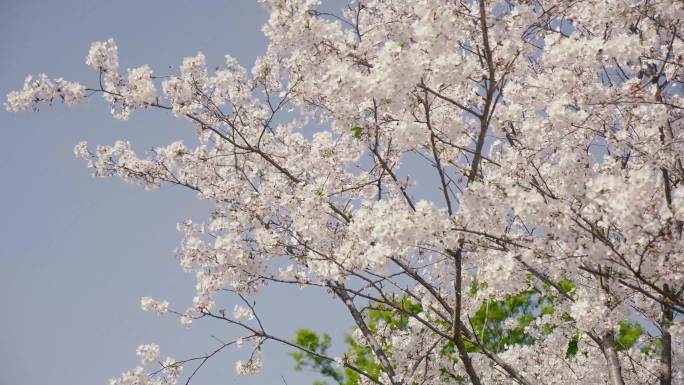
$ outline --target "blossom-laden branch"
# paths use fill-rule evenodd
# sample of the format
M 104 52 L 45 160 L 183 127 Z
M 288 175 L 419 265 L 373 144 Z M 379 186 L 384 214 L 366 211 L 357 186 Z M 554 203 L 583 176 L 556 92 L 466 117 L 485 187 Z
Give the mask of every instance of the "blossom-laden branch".
M 74 150 L 99 177 L 116 176 L 150 190 L 166 184 L 188 189 L 215 205 L 205 223 L 181 222 L 180 266 L 197 277 L 195 298 L 186 311 L 171 311 L 167 302 L 143 298 L 144 310 L 177 315 L 184 326 L 209 318 L 247 334 L 220 344 L 206 354 L 184 360 L 167 359 L 156 369 L 137 368 L 114 380 L 115 385 L 188 383 L 203 366 L 225 349 L 250 341 L 252 353 L 235 367 L 242 376 L 256 374 L 262 366 L 261 346 L 270 340 L 318 360 L 335 379 L 348 378 L 359 384 L 552 384 L 671 385 L 684 381 L 684 235 L 684 102 L 681 90 L 684 70 L 683 3 L 671 1 L 399 1 L 357 0 L 339 14 L 319 10 L 312 0 L 262 0 L 270 18 L 263 28 L 270 45 L 249 72 L 230 56 L 214 71 L 208 71 L 203 53 L 184 59 L 177 74 L 156 76 L 146 64 L 120 73 L 116 42 L 93 42 L 85 63 L 98 72 L 92 87 L 42 74 L 26 78 L 23 88 L 7 95 L 8 111 L 35 110 L 58 101 L 74 106 L 101 94 L 116 119 L 129 119 L 149 108 L 169 112 L 197 131 L 196 144 L 177 142 L 154 148 L 143 157 L 126 140 L 94 148 L 80 142 Z M 355 352 L 339 359 L 267 331 L 251 300 L 266 284 L 293 285 L 335 294 L 354 325 L 350 339 Z M 159 361 L 159 347 L 148 343 L 137 350 L 144 367 Z M 226 291 L 238 301 L 231 316 L 223 309 Z M 349 372 L 334 372 L 333 362 Z M 194 367 L 183 377 L 182 366 Z

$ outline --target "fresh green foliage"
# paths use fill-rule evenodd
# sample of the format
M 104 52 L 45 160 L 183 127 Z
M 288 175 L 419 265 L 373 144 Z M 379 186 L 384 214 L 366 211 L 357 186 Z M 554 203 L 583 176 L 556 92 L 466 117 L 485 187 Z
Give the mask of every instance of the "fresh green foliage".
M 504 350 L 506 346 L 517 344 L 530 344 L 534 342 L 534 338 L 524 333 L 524 328 L 541 315 L 553 313 L 554 309 L 547 297 L 541 295 L 535 287 L 515 295 L 509 295 L 503 300 L 487 300 L 469 320 L 480 340 L 489 350 L 497 352 Z M 405 330 L 410 316 L 418 314 L 422 311 L 422 306 L 411 301 L 407 295 L 392 305 L 376 304 L 368 309 L 365 314 L 367 325 L 375 333 L 381 324 L 393 329 Z M 324 376 L 332 379 L 341 385 L 357 385 L 361 376 L 350 368 L 336 369 L 331 362 L 306 353 L 295 352 L 290 354 L 295 358 L 297 371 L 307 367 L 319 372 Z M 347 350 L 344 356 L 350 364 L 378 379 L 382 371 L 370 348 L 358 345 L 352 338 L 346 337 Z M 310 350 L 322 353 L 329 348 L 330 340 L 326 334 L 318 335 L 307 329 L 300 329 L 295 339 L 296 343 Z M 453 363 L 458 362 L 458 355 L 452 340 L 441 349 L 440 354 L 449 357 Z M 442 374 L 446 380 L 465 381 L 463 377 L 455 373 L 449 368 L 443 368 Z M 479 289 L 486 287 L 486 283 L 476 283 L 470 288 L 469 295 L 475 296 Z M 515 318 L 518 324 L 512 328 L 504 327 L 505 320 Z M 467 349 L 472 352 L 479 351 L 478 347 L 468 341 L 464 341 Z M 447 329 L 451 326 L 448 322 L 443 322 L 442 326 Z M 386 350 L 391 353 L 391 346 L 384 346 Z
M 616 346 L 617 350 L 622 351 L 627 350 L 634 346 L 637 342 L 640 336 L 644 333 L 644 329 L 641 325 L 634 321 L 620 321 L 619 326 L 619 330 L 616 339 Z
M 577 354 L 578 350 L 578 345 L 580 338 L 580 334 L 576 334 L 570 339 L 566 352 L 566 358 L 568 358 Z
M 468 319 L 469 325 L 475 333 L 480 344 L 493 352 L 500 352 L 512 345 L 529 345 L 535 342 L 535 338 L 525 332 L 525 328 L 544 315 L 553 315 L 556 311 L 556 304 L 560 299 L 557 289 L 545 284 L 531 280 L 529 289 L 516 294 L 510 294 L 501 300 L 490 299 L 483 302 L 479 309 Z M 411 301 L 407 295 L 390 306 L 383 304 L 370 304 L 365 313 L 366 323 L 374 334 L 382 326 L 397 330 L 406 330 L 409 318 L 422 312 L 422 306 Z M 336 369 L 331 361 L 306 353 L 296 352 L 290 354 L 295 358 L 297 370 L 308 367 L 335 381 L 340 385 L 356 385 L 360 383 L 360 374 L 348 368 Z M 374 378 L 378 378 L 382 372 L 380 364 L 376 361 L 370 348 L 361 346 L 349 336 L 345 341 L 347 349 L 344 355 L 346 361 Z M 641 325 L 633 321 L 622 321 L 616 339 L 617 350 L 627 350 L 635 345 L 644 331 Z M 325 334 L 319 335 L 307 329 L 300 329 L 294 342 L 310 350 L 324 354 L 330 345 L 330 338 Z M 438 352 L 443 357 L 448 357 L 453 364 L 460 362 L 454 342 L 449 340 Z M 579 343 L 583 335 L 578 332 L 569 339 L 565 355 L 567 359 L 579 354 Z M 465 383 L 466 379 L 451 368 L 444 367 L 440 372 L 445 381 Z M 487 287 L 487 283 L 473 280 L 466 295 L 472 298 L 476 297 L 479 291 Z M 557 284 L 564 293 L 572 294 L 577 286 L 568 279 L 560 279 Z M 479 352 L 482 347 L 464 339 L 465 348 L 471 352 Z M 558 325 L 546 324 L 541 325 L 542 335 L 551 333 Z M 443 320 L 433 320 L 447 331 L 451 327 L 450 323 Z M 567 314 L 562 314 L 560 318 L 565 322 L 574 323 L 573 319 Z M 385 351 L 391 353 L 392 347 L 384 344 Z M 324 385 L 325 381 L 316 381 L 313 385 Z M 512 326 L 508 324 L 508 320 L 515 320 Z
M 298 350 L 289 354 L 295 359 L 295 370 L 301 370 L 306 367 L 319 372 L 326 377 L 330 377 L 335 380 L 338 384 L 342 384 L 343 376 L 334 366 L 334 363 L 327 359 L 315 354 Z M 303 328 L 297 331 L 294 341 L 296 344 L 310 351 L 321 355 L 325 355 L 330 345 L 331 338 L 326 334 L 319 335 L 309 329 Z M 326 382 L 322 382 L 317 385 L 322 385 Z
M 333 380 L 340 385 L 355 385 L 359 383 L 360 379 L 360 374 L 355 371 L 348 368 L 337 368 L 334 362 L 311 353 L 299 351 L 289 353 L 295 360 L 295 369 L 300 370 L 307 368 L 320 373 L 325 377 Z M 346 337 L 345 341 L 348 346 L 345 356 L 346 360 L 355 367 L 374 378 L 378 378 L 381 373 L 380 365 L 375 360 L 370 348 L 366 347 L 360 345 L 350 337 Z M 311 351 L 321 354 L 325 354 L 330 345 L 330 337 L 326 334 L 319 335 L 308 329 L 298 329 L 294 342 L 303 347 Z M 324 385 L 328 383 L 324 381 L 316 380 L 313 385 Z M 376 325 L 380 316 L 375 319 Z
M 573 292 L 575 290 L 576 286 L 574 283 L 567 279 L 564 278 L 558 281 L 559 288 L 560 287 L 565 293 L 569 294 Z
M 351 132 L 354 137 L 354 138 L 358 139 L 360 138 L 363 131 L 363 128 L 358 126 L 356 126 L 350 129 Z
M 347 337 L 346 340 L 348 347 L 345 357 L 349 357 L 353 358 L 351 363 L 359 369 L 367 373 L 372 377 L 378 379 L 382 371 L 380 364 L 376 361 L 370 348 L 358 345 L 351 337 Z M 360 383 L 360 374 L 350 369 L 345 368 L 344 373 L 346 380 L 342 385 L 356 385 Z
M 382 320 L 391 328 L 400 330 L 404 330 L 407 327 L 409 316 L 416 315 L 422 311 L 422 306 L 409 300 L 408 296 L 404 296 L 400 301 L 396 301 L 394 305 L 402 310 L 386 306 L 381 304 L 373 308 L 368 311 L 368 322 L 369 328 L 374 332 L 377 328 L 378 322 Z
M 530 344 L 534 342 L 533 338 L 524 332 L 525 327 L 534 321 L 543 312 L 553 311 L 553 308 L 543 307 L 541 313 L 537 311 L 544 302 L 540 303 L 538 293 L 534 290 L 528 290 L 515 295 L 507 295 L 504 300 L 488 300 L 483 303 L 473 317 L 470 318 L 470 322 L 481 343 L 490 351 L 499 352 L 511 345 L 522 344 Z M 504 324 L 507 319 L 516 319 L 517 325 L 512 328 L 507 328 Z M 469 350 L 476 351 L 480 350 L 472 345 Z
M 366 321 L 371 331 L 376 332 L 382 323 L 393 329 L 404 330 L 407 326 L 410 315 L 416 315 L 422 311 L 422 306 L 411 301 L 406 296 L 393 303 L 394 307 L 378 304 L 366 312 Z M 339 385 L 357 385 L 360 380 L 360 374 L 349 368 L 336 368 L 334 362 L 307 352 L 296 351 L 289 354 L 295 359 L 295 370 L 306 368 L 319 372 L 324 376 L 333 380 Z M 347 347 L 344 357 L 347 362 L 374 378 L 378 378 L 382 371 L 380 364 L 376 361 L 370 348 L 359 344 L 348 336 L 345 340 Z M 326 334 L 319 335 L 308 329 L 299 329 L 296 334 L 294 343 L 316 353 L 325 354 L 330 345 L 330 337 Z M 316 381 L 313 385 L 324 385 L 325 381 Z M 391 346 L 385 347 L 391 352 Z

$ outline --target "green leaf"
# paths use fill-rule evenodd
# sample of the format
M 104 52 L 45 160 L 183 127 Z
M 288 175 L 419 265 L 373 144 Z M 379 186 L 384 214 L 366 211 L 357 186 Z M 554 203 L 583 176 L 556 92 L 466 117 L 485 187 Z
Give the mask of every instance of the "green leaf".
M 345 378 L 342 372 L 334 367 L 331 361 L 320 356 L 302 351 L 295 351 L 288 354 L 295 360 L 295 370 L 301 370 L 304 368 L 310 368 L 321 373 L 323 375 L 333 379 L 340 385 Z M 294 341 L 298 345 L 313 352 L 324 355 L 331 344 L 331 338 L 326 334 L 319 335 L 309 329 L 304 328 L 297 330 Z M 320 384 L 326 383 L 323 381 L 316 381 Z
M 361 136 L 363 131 L 363 128 L 358 126 L 354 126 L 356 127 L 351 128 L 352 135 L 357 139 L 360 139 Z
M 550 306 L 546 306 L 542 308 L 540 312 L 540 315 L 552 315 L 556 312 L 555 311 L 554 307 Z
M 566 358 L 568 358 L 577 354 L 578 350 L 578 343 L 580 338 L 580 334 L 578 333 L 571 338 L 568 344 L 568 346 L 566 352 Z
M 564 293 L 568 294 L 572 292 L 577 287 L 574 283 L 569 280 L 565 279 L 561 279 L 558 283 L 559 287 L 563 290 Z
M 616 345 L 617 350 L 622 351 L 627 350 L 634 346 L 639 338 L 644 332 L 643 326 L 634 321 L 619 321 L 619 330 L 618 335 L 616 339 L 617 347 Z

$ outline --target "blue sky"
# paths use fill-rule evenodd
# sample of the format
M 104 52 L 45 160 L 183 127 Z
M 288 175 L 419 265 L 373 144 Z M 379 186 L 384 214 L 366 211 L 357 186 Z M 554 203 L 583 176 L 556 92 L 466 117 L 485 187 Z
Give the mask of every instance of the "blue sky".
M 137 365 L 135 349 L 139 343 L 158 342 L 163 354 L 181 359 L 210 350 L 215 344 L 210 334 L 229 339 L 235 333 L 220 324 L 205 321 L 185 331 L 174 318 L 159 317 L 139 310 L 139 298 L 144 295 L 168 300 L 180 310 L 192 302 L 195 278 L 180 271 L 173 252 L 181 240 L 174 224 L 188 218 L 201 221 L 210 207 L 189 192 L 168 186 L 152 193 L 114 179 L 94 179 L 83 163 L 72 155 L 73 145 L 82 140 L 109 145 L 118 139 L 130 140 L 139 151 L 182 138 L 192 144 L 193 130 L 187 123 L 160 111 L 134 112 L 126 123 L 112 119 L 104 102 L 95 100 L 71 110 L 61 105 L 43 106 L 39 113 L 13 114 L 0 110 L 0 263 L 0 383 L 8 385 L 63 384 L 77 385 L 106 384 L 108 379 Z M 91 42 L 112 37 L 118 42 L 121 70 L 148 63 L 158 76 L 174 72 L 183 58 L 202 50 L 211 66 L 220 63 L 228 52 L 248 68 L 267 43 L 260 29 L 267 16 L 254 0 L 139 1 L 64 0 L 56 1 L 4 0 L 0 3 L 0 95 L 21 87 L 25 75 L 43 73 L 92 86 L 98 75 L 83 63 Z M 314 291 L 271 287 L 256 299 L 270 333 L 291 337 L 297 327 L 306 326 L 331 333 L 338 341 L 352 321 L 330 297 Z M 265 349 L 265 371 L 255 379 L 236 376 L 233 363 L 250 352 L 233 350 L 216 357 L 192 382 L 196 384 L 282 384 L 282 375 L 290 385 L 311 383 L 312 375 L 294 372 L 286 349 L 272 344 Z

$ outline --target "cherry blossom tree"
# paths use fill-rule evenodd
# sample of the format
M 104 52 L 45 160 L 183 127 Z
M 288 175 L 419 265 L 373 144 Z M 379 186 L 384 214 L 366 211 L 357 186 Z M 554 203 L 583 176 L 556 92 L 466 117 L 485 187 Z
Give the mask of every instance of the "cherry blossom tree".
M 322 12 L 317 0 L 261 0 L 271 16 L 263 28 L 270 45 L 249 72 L 228 55 L 224 66 L 209 72 L 202 53 L 183 59 L 179 74 L 155 76 L 147 65 L 121 71 L 115 41 L 93 42 L 85 62 L 99 74 L 89 86 L 41 74 L 7 96 L 8 111 L 36 110 L 59 99 L 70 106 L 102 94 L 115 119 L 127 119 L 150 109 L 166 110 L 198 133 L 196 146 L 175 142 L 138 156 L 127 141 L 93 148 L 82 142 L 74 150 L 99 177 L 116 176 L 151 190 L 163 184 L 184 186 L 215 205 L 205 223 L 182 222 L 181 267 L 197 276 L 194 303 L 175 309 L 167 302 L 143 297 L 142 309 L 177 317 L 185 327 L 210 317 L 242 332 L 244 337 L 221 343 L 205 355 L 160 360 L 159 345 L 139 346 L 140 366 L 111 381 L 112 385 L 188 383 L 205 364 L 224 349 L 243 346 L 245 358 L 235 364 L 238 374 L 251 375 L 268 363 L 260 348 L 273 342 L 291 350 L 299 367 L 309 366 L 339 383 L 396 385 L 433 384 L 684 384 L 684 169 L 682 165 L 684 130 L 684 2 L 673 0 L 356 0 L 337 14 Z M 330 340 L 306 330 L 293 337 L 273 335 L 265 328 L 252 299 L 266 285 L 297 285 L 321 290 L 335 296 L 354 321 L 347 353 L 337 358 L 326 353 Z

